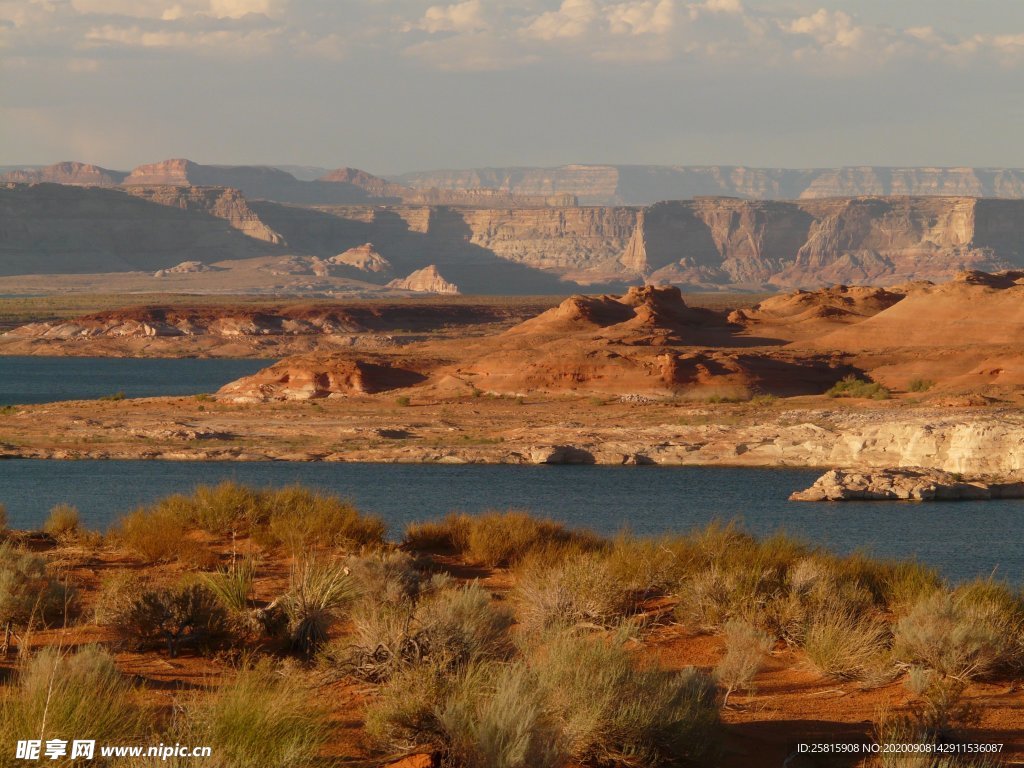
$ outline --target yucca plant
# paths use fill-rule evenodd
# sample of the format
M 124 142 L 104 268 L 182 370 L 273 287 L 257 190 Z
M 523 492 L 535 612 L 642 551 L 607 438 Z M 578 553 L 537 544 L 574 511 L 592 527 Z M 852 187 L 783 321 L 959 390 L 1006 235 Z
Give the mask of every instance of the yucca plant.
M 215 572 L 203 574 L 202 581 L 217 598 L 225 609 L 234 613 L 242 613 L 248 609 L 256 571 L 256 560 L 251 558 L 235 559 L 230 565 Z
M 291 571 L 289 589 L 280 602 L 288 615 L 292 646 L 309 658 L 315 654 L 327 639 L 330 628 L 345 608 L 351 604 L 357 593 L 357 589 L 348 569 L 342 563 L 318 560 L 311 557 L 294 566 Z

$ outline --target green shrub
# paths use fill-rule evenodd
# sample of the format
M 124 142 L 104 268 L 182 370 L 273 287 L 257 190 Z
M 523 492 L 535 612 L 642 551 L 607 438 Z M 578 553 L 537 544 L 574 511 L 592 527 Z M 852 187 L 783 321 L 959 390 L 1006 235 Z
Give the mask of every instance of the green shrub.
M 53 507 L 43 525 L 43 531 L 54 538 L 60 540 L 67 540 L 74 537 L 78 533 L 80 524 L 79 513 L 76 507 L 68 504 L 58 504 Z
M 157 641 L 164 643 L 170 657 L 175 658 L 183 644 L 194 645 L 227 633 L 226 614 L 213 593 L 199 583 L 172 588 L 146 589 L 126 606 L 125 610 L 114 617 L 113 624 L 124 640 L 144 646 Z
M 469 535 L 474 519 L 469 515 L 462 513 L 450 513 L 442 520 L 408 524 L 405 531 L 404 546 L 415 551 L 427 552 L 438 551 L 465 552 L 468 547 Z
M 568 531 L 563 524 L 547 519 L 537 519 L 526 512 L 512 510 L 505 512 L 488 512 L 472 519 L 464 552 L 469 559 L 492 567 L 511 566 L 521 562 L 531 551 L 569 546 L 586 548 L 597 544 L 598 538 L 584 531 Z
M 101 401 L 121 401 L 126 399 L 126 396 L 124 392 L 120 390 L 111 394 L 100 396 L 98 399 Z
M 136 699 L 131 686 L 118 672 L 109 653 L 95 646 L 86 646 L 74 653 L 62 653 L 54 647 L 45 648 L 27 660 L 19 669 L 16 685 L 6 686 L 0 697 L 0 742 L 12 749 L 17 740 L 26 738 L 71 740 L 77 738 L 95 739 L 99 744 L 137 743 L 151 732 L 152 726 L 149 715 Z M 101 760 L 97 749 L 95 765 L 111 765 L 114 761 Z
M 400 407 L 409 407 L 411 404 L 411 399 L 407 396 L 400 396 L 396 398 L 395 403 Z
M 247 612 L 249 605 L 249 600 L 252 594 L 256 570 L 256 562 L 253 558 L 235 559 L 230 565 L 215 572 L 202 575 L 203 584 L 215 595 L 224 609 L 235 614 Z
M 66 619 L 68 609 L 73 598 L 73 592 L 50 573 L 43 559 L 33 554 L 19 550 L 9 542 L 0 543 L 0 640 L 5 650 L 11 632 L 26 629 L 37 623 L 44 625 L 59 619 Z
M 916 378 L 908 383 L 908 391 L 913 392 L 924 392 L 934 387 L 936 382 L 932 379 Z
M 267 663 L 240 670 L 235 678 L 221 688 L 210 698 L 193 700 L 186 710 L 191 743 L 213 745 L 217 766 L 224 768 L 249 768 L 255 766 L 270 768 L 288 768 L 319 765 L 319 751 L 329 732 L 325 711 L 318 703 L 319 697 L 292 678 L 280 677 Z
M 347 568 L 341 562 L 319 561 L 311 556 L 293 567 L 290 576 L 289 588 L 281 601 L 289 620 L 289 631 L 293 647 L 308 657 L 312 657 L 328 638 L 329 630 L 357 595 L 355 585 Z
M 724 690 L 722 706 L 726 707 L 730 694 L 734 691 L 751 689 L 753 679 L 762 668 L 765 657 L 773 647 L 773 639 L 747 622 L 735 620 L 725 624 L 724 631 L 727 652 L 715 667 L 715 678 Z
M 832 398 L 864 398 L 880 400 L 890 398 L 891 392 L 881 384 L 860 379 L 851 374 L 845 377 L 839 382 L 832 386 L 825 394 Z

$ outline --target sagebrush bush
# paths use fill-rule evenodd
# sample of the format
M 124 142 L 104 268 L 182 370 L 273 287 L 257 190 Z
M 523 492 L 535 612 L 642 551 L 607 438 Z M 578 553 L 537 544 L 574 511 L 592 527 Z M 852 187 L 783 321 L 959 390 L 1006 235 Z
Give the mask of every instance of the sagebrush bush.
M 131 570 L 120 569 L 105 573 L 100 582 L 99 589 L 93 609 L 95 623 L 101 626 L 114 626 L 138 598 L 149 586 L 148 581 L 140 574 Z
M 610 626 L 618 622 L 636 607 L 633 594 L 614 578 L 608 559 L 601 553 L 587 553 L 567 556 L 554 565 L 545 562 L 546 558 L 539 558 L 539 563 L 529 556 L 519 569 L 514 595 L 518 618 L 524 631 L 538 632 L 557 626 L 570 626 L 580 624 Z
M 555 727 L 549 720 L 541 698 L 541 686 L 535 674 L 522 663 L 472 666 L 456 679 L 451 691 L 437 710 L 437 724 L 449 762 L 467 768 L 555 768 L 563 763 L 562 746 Z
M 183 645 L 196 645 L 227 633 L 227 615 L 217 598 L 210 590 L 199 584 L 188 584 L 172 588 L 146 589 L 130 602 L 112 619 L 112 623 L 124 641 L 144 646 L 150 643 L 160 642 L 164 644 L 170 657 L 175 658 Z
M 726 706 L 731 692 L 751 689 L 753 680 L 762 667 L 766 656 L 773 647 L 773 638 L 747 622 L 734 620 L 725 625 L 724 630 L 726 652 L 715 668 L 715 677 L 724 691 L 722 706 Z
M 279 675 L 269 664 L 265 663 L 240 670 L 235 677 L 210 697 L 194 699 L 186 708 L 187 731 L 192 744 L 212 744 L 218 768 L 288 768 L 317 765 L 319 752 L 329 733 L 326 715 L 315 694 L 293 677 Z
M 56 648 L 46 648 L 24 661 L 17 673 L 16 684 L 5 686 L 0 696 L 0 742 L 10 747 L 13 757 L 13 746 L 17 740 L 26 738 L 71 740 L 77 738 L 95 739 L 100 744 L 128 744 L 140 741 L 152 731 L 150 715 L 136 698 L 131 685 L 117 670 L 109 653 L 95 646 L 86 646 L 73 653 L 62 652 Z M 93 765 L 108 765 L 115 761 L 101 760 L 98 749 Z
M 705 764 L 714 752 L 718 713 L 714 686 L 706 675 L 695 670 L 676 672 L 636 668 L 630 655 L 620 642 L 599 637 L 587 637 L 569 633 L 560 633 L 536 649 L 529 663 L 541 684 L 549 715 L 557 727 L 566 757 L 580 763 L 606 763 L 652 768 L 683 763 Z
M 54 538 L 63 541 L 73 538 L 78 533 L 80 525 L 80 518 L 78 508 L 68 504 L 58 504 L 51 508 L 47 518 L 43 524 L 43 531 Z
M 267 524 L 266 538 L 272 543 L 280 545 L 291 555 L 298 556 L 312 548 L 329 547 L 363 548 L 382 545 L 386 535 L 386 526 L 380 518 L 362 514 L 350 503 L 297 486 L 262 492 L 261 501 L 270 511 Z
M 894 657 L 905 664 L 931 668 L 941 675 L 965 681 L 1019 664 L 1021 649 L 1018 639 L 1021 623 L 1018 603 L 1009 599 L 1001 589 L 989 590 L 981 582 L 951 592 L 937 592 L 920 599 L 895 626 Z
M 288 590 L 283 597 L 282 604 L 289 620 L 289 631 L 293 647 L 307 656 L 313 656 L 328 638 L 329 630 L 351 604 L 358 592 L 349 571 L 343 563 L 309 557 L 292 567 Z
M 428 590 L 417 602 L 410 599 L 390 603 L 362 600 L 352 614 L 353 635 L 339 654 L 347 657 L 349 666 L 357 676 L 376 681 L 388 680 L 404 667 L 420 664 L 429 664 L 439 669 L 452 669 L 480 661 L 506 658 L 513 651 L 509 631 L 514 619 L 507 609 L 495 603 L 487 592 L 474 583 L 463 586 Z
M 35 625 L 47 625 L 58 620 L 66 620 L 67 612 L 74 597 L 73 591 L 52 574 L 43 559 L 31 553 L 19 550 L 10 542 L 2 542 L 0 546 L 0 645 L 6 650 L 10 634 Z

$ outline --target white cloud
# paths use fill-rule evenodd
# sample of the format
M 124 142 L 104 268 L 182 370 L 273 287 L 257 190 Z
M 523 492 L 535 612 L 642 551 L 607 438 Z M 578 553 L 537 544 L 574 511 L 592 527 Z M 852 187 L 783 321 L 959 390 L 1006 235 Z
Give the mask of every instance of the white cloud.
M 427 9 L 419 26 L 429 33 L 446 32 L 472 32 L 487 29 L 489 26 L 483 16 L 482 4 L 480 0 L 467 0 L 463 2 L 445 6 L 439 5 L 432 6 Z
M 595 0 L 563 0 L 558 10 L 541 14 L 530 23 L 526 30 L 529 35 L 538 39 L 548 41 L 580 38 L 587 34 L 598 17 L 598 6 Z
M 675 9 L 674 0 L 637 0 L 639 1 L 622 3 L 609 7 L 606 12 L 610 30 L 614 34 L 639 35 L 653 34 L 657 35 L 666 34 L 673 29 L 675 21 Z

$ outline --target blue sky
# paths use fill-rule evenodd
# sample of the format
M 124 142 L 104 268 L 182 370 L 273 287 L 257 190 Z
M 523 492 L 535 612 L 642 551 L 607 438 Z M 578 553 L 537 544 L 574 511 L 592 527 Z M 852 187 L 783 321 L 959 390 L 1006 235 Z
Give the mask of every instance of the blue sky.
M 205 162 L 351 165 L 382 173 L 450 167 L 587 163 L 736 164 L 795 167 L 853 164 L 1024 166 L 1024 3 L 1014 0 L 567 0 L 465 0 L 448 4 L 413 0 L 0 0 L 0 164 L 86 160 L 117 168 L 179 155 Z

